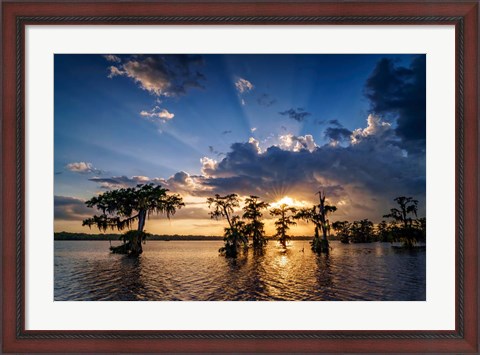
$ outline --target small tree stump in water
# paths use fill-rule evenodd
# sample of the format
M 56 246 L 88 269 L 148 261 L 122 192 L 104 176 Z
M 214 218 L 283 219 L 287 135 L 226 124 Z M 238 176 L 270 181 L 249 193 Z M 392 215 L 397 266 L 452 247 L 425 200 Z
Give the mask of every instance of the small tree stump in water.
M 119 246 L 110 247 L 111 252 L 117 254 L 129 254 L 130 250 L 130 242 L 126 243 L 125 243 Z

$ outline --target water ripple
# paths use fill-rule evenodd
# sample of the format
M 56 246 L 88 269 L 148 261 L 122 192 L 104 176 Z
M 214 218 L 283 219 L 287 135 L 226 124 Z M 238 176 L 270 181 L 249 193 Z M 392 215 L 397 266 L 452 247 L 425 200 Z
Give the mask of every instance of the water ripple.
M 285 253 L 275 242 L 269 242 L 264 255 L 254 255 L 253 251 L 236 259 L 227 259 L 218 255 L 217 250 L 222 245 L 221 241 L 164 242 L 160 241 L 148 241 L 141 258 L 135 259 L 108 253 L 108 241 L 55 241 L 55 254 L 54 267 L 55 273 L 54 290 L 55 300 L 103 300 L 114 301 L 147 300 L 165 301 L 180 300 L 276 300 L 387 300 L 391 301 L 426 300 L 426 262 L 425 251 L 414 251 L 396 250 L 388 244 L 378 243 L 345 245 L 333 241 L 330 255 L 315 256 L 308 247 L 308 242 L 294 240 Z

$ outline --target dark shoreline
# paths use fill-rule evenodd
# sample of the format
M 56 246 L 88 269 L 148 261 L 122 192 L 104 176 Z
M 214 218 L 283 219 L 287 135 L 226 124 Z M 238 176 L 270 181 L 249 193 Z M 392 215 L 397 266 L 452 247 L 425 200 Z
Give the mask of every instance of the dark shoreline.
M 76 233 L 62 232 L 54 233 L 54 241 L 59 241 L 119 241 L 122 234 L 98 234 Z M 212 236 L 190 235 L 152 235 L 146 240 L 161 241 L 196 241 L 219 240 L 223 240 L 223 236 Z M 310 240 L 314 237 L 308 236 L 301 236 L 297 237 L 293 237 L 292 240 Z M 271 237 L 266 239 L 272 239 Z

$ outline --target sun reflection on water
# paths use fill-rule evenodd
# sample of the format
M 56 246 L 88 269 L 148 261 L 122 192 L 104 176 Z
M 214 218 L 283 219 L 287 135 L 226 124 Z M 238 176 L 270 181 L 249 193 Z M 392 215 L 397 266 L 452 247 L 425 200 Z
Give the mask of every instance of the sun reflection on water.
M 283 267 L 286 266 L 289 261 L 287 255 L 284 254 L 282 255 L 277 259 L 279 259 L 278 264 Z

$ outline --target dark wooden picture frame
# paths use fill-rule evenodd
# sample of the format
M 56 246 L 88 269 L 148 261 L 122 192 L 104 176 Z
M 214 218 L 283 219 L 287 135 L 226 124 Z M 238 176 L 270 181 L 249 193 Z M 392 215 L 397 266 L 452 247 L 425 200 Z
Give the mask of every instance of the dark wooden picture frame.
M 396 2 L 392 1 L 339 3 L 317 2 L 294 3 L 290 2 L 212 2 L 208 3 L 188 2 L 36 2 L 6 1 L 2 3 L 2 100 L 2 301 L 3 352 L 221 352 L 398 352 L 433 352 L 478 353 L 478 345 L 478 77 L 478 29 L 479 1 L 448 2 L 450 1 Z M 454 331 L 190 331 L 30 331 L 25 329 L 24 275 L 25 267 L 24 233 L 25 189 L 25 142 L 24 29 L 29 24 L 41 25 L 90 24 L 238 24 L 242 25 L 287 24 L 319 25 L 370 24 L 392 25 L 413 24 L 455 25 L 456 41 L 456 293 L 456 327 Z

